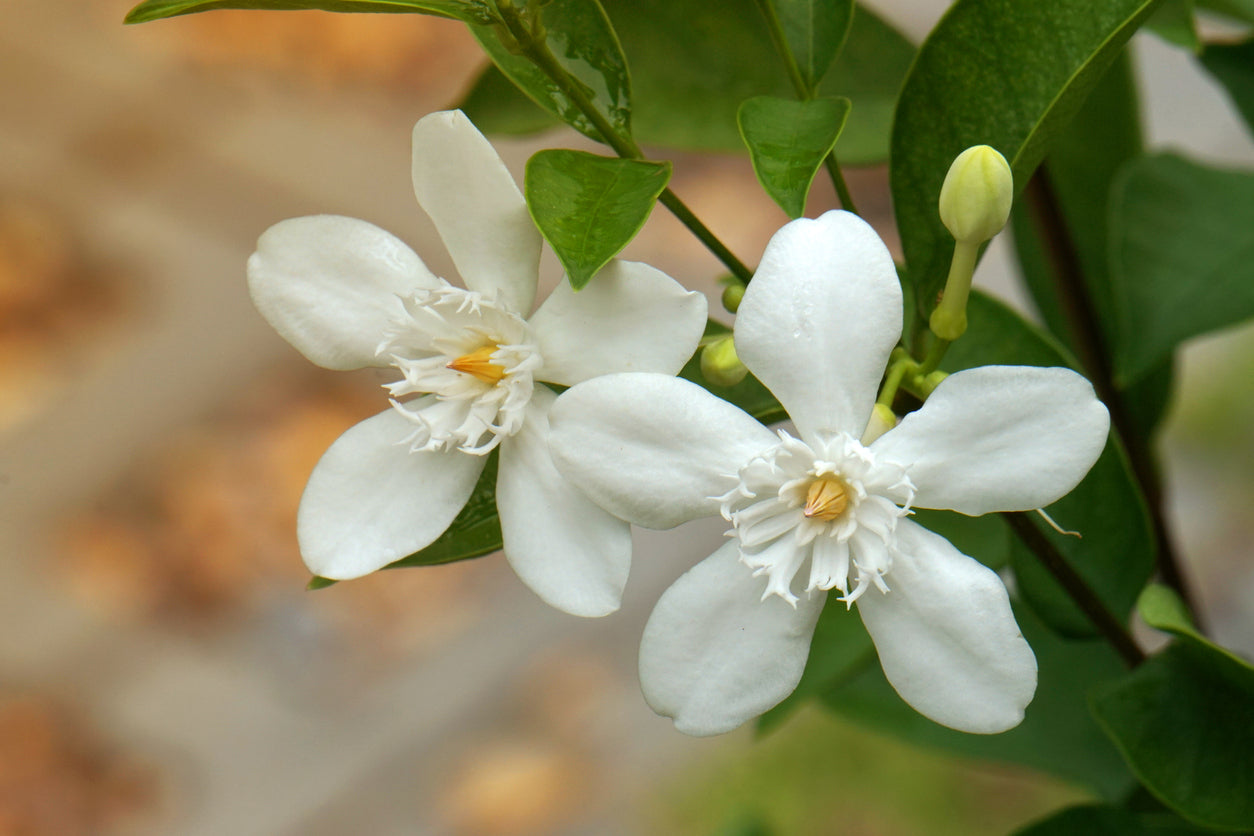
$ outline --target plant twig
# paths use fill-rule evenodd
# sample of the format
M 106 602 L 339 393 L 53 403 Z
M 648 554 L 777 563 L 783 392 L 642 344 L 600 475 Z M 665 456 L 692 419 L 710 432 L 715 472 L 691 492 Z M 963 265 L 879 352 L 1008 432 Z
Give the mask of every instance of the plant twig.
M 621 157 L 628 159 L 644 159 L 645 155 L 632 138 L 620 134 L 589 98 L 582 87 L 560 63 L 543 38 L 530 31 L 513 6 L 499 3 L 503 21 L 509 33 L 516 41 L 520 52 L 549 77 L 561 91 L 588 119 L 607 145 Z M 746 283 L 752 278 L 752 271 L 726 247 L 674 192 L 668 186 L 659 197 L 659 201 L 671 211 L 733 274 Z
M 1011 528 L 1063 588 L 1101 634 L 1106 638 L 1128 667 L 1133 668 L 1145 660 L 1145 656 L 1126 628 L 1110 611 L 1086 582 L 1024 512 L 1005 512 L 1000 515 L 1006 519 Z
M 1162 580 L 1179 594 L 1197 620 L 1198 611 L 1181 571 L 1172 536 L 1166 525 L 1162 486 L 1147 440 L 1132 420 L 1123 392 L 1115 386 L 1106 343 L 1076 249 L 1047 172 L 1043 165 L 1029 181 L 1025 194 L 1032 221 L 1045 243 L 1060 305 L 1081 362 L 1110 413 L 1115 430 L 1123 441 L 1134 477 L 1147 501 L 1158 551 L 1157 567 Z

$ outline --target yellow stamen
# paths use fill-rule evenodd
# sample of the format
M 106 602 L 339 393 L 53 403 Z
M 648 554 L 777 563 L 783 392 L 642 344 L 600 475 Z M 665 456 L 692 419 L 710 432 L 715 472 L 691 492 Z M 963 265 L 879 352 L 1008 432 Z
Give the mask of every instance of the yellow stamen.
M 811 483 L 807 493 L 807 501 L 803 512 L 806 517 L 826 522 L 836 519 L 844 512 L 848 503 L 847 489 L 842 481 L 833 477 L 823 477 Z
M 469 374 L 487 383 L 496 384 L 505 376 L 505 368 L 491 361 L 492 354 L 500 348 L 496 345 L 489 344 L 458 358 L 447 364 L 447 368 L 460 372 Z

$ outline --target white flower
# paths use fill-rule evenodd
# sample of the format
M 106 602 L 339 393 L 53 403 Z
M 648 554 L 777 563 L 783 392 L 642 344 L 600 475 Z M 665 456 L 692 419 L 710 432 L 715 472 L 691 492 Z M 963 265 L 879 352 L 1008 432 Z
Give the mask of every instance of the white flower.
M 413 181 L 417 199 L 432 219 L 468 289 L 459 289 L 432 274 L 417 255 L 394 236 L 364 221 L 331 215 L 281 221 L 262 235 L 248 265 L 249 290 L 258 309 L 278 332 L 310 360 L 329 369 L 394 366 L 402 378 L 388 386 L 394 406 L 348 430 L 328 449 L 310 477 L 298 513 L 298 537 L 304 560 L 313 573 L 338 580 L 362 576 L 425 547 L 443 533 L 469 498 L 492 448 L 501 450 L 496 493 L 506 557 L 521 579 L 549 604 L 573 614 L 596 616 L 617 610 L 630 564 L 630 526 L 599 508 L 557 473 L 547 448 L 548 412 L 556 396 L 542 381 L 568 386 L 605 373 L 635 370 L 674 375 L 697 347 L 706 318 L 706 301 L 648 265 L 614 260 L 577 295 L 565 281 L 532 316 L 542 239 L 514 182 L 493 148 L 460 111 L 433 113 L 415 124 L 413 139 Z
M 968 515 L 1043 507 L 1067 493 L 1081 480 L 1102 451 L 1110 422 L 1087 381 L 1068 369 L 996 366 L 950 374 L 920 409 L 868 445 L 862 442 L 887 360 L 901 333 L 902 296 L 891 258 L 873 230 L 854 215 L 839 211 L 787 224 L 774 236 L 738 311 L 734 338 L 740 358 L 785 406 L 801 437 L 773 433 L 738 408 L 683 380 L 644 374 L 614 375 L 583 383 L 562 395 L 552 413 L 552 447 L 560 469 L 606 509 L 636 524 L 658 529 L 721 512 L 732 524 L 732 540 L 680 578 L 660 599 L 646 627 L 640 654 L 641 685 L 651 706 L 689 734 L 714 734 L 730 730 L 775 705 L 794 689 L 803 671 L 813 630 L 830 588 L 857 605 L 889 681 L 910 705 L 937 722 L 968 732 L 995 733 L 1017 725 L 1036 688 L 1036 659 L 1017 628 L 1004 585 L 995 573 L 908 518 L 910 507 L 952 509 Z

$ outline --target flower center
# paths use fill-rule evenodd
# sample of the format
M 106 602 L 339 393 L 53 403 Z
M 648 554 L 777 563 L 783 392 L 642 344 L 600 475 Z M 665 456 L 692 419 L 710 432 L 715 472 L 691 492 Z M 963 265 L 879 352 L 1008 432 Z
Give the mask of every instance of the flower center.
M 544 364 L 528 325 L 520 316 L 480 294 L 446 285 L 438 289 L 418 291 L 403 300 L 405 313 L 396 320 L 377 351 L 402 373 L 403 379 L 387 385 L 396 408 L 415 425 L 414 431 L 406 440 L 412 451 L 457 449 L 474 454 L 485 454 L 522 428 L 525 409 L 535 390 L 533 376 Z
M 897 520 L 908 514 L 915 489 L 900 466 L 878 461 L 870 450 L 844 432 L 822 438 L 817 449 L 781 431 L 779 444 L 754 457 L 736 473 L 737 486 L 719 499 L 741 547 L 741 560 L 767 581 L 763 598 L 774 593 L 795 605 L 799 592 L 838 588 L 843 594 L 841 600 L 851 604 L 872 585 L 885 592 L 889 589 L 883 578 L 892 568 Z M 798 585 L 795 580 L 808 560 L 808 580 Z
M 501 346 L 489 344 L 457 358 L 448 363 L 446 367 L 450 369 L 472 375 L 480 380 L 492 384 L 498 383 L 506 374 L 505 368 L 492 362 L 492 356 Z
M 807 492 L 803 513 L 806 518 L 829 522 L 840 516 L 848 506 L 848 492 L 844 483 L 838 477 L 821 477 L 812 482 Z

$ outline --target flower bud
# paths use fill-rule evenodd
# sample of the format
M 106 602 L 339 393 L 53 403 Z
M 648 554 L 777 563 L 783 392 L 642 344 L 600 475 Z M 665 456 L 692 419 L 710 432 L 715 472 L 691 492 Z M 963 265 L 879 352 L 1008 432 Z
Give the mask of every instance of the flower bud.
M 994 237 L 1006 224 L 1013 200 L 1013 176 L 1009 165 L 1001 154 L 986 144 L 964 150 L 953 162 L 942 185 L 939 201 L 939 214 L 944 225 L 958 242 L 980 244 Z
M 745 293 L 746 289 L 745 285 L 737 280 L 726 285 L 722 293 L 722 303 L 725 309 L 731 313 L 736 313 Z
M 702 351 L 700 362 L 702 374 L 711 383 L 721 386 L 732 386 L 740 382 L 746 377 L 748 370 L 738 358 L 731 335 L 727 335 L 707 344 Z

